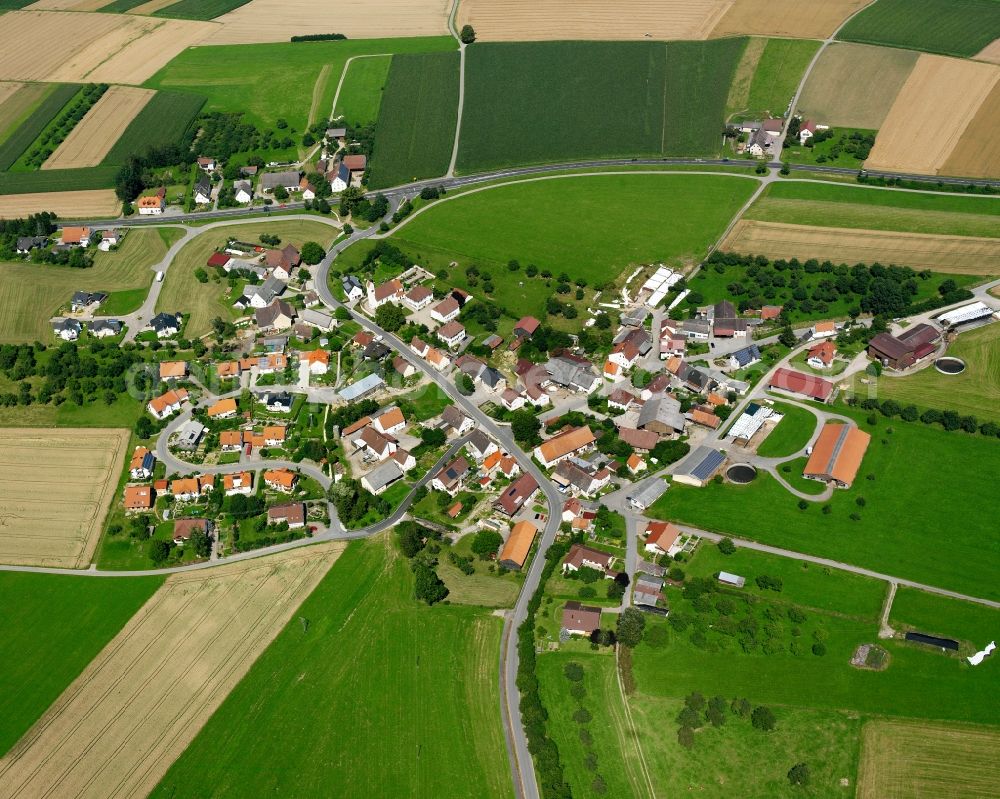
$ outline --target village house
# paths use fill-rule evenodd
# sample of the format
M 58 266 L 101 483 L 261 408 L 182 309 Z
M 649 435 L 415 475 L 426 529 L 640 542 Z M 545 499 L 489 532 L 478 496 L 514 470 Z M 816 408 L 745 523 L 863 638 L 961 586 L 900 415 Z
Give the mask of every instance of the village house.
M 305 526 L 306 512 L 306 508 L 304 503 L 299 502 L 274 506 L 268 509 L 267 516 L 268 524 L 272 525 L 287 524 L 289 529 L 298 529 Z
M 200 532 L 210 536 L 212 529 L 212 522 L 204 518 L 186 518 L 174 520 L 173 541 L 176 546 L 182 546 L 189 541 L 193 533 Z
M 141 446 L 137 446 L 134 451 L 129 466 L 131 479 L 136 480 L 143 480 L 151 478 L 153 473 L 156 461 L 155 454 L 145 447 Z
M 112 337 L 121 333 L 123 329 L 122 323 L 116 319 L 102 319 L 88 323 L 88 329 L 93 336 L 100 338 Z
M 225 398 L 218 401 L 208 408 L 207 413 L 208 417 L 213 419 L 220 420 L 232 418 L 236 416 L 238 412 L 238 406 L 235 398 Z
M 52 321 L 52 328 L 55 335 L 59 338 L 65 341 L 76 341 L 79 337 L 83 330 L 82 324 L 76 319 L 62 318 L 58 318 Z
M 459 436 L 463 435 L 474 426 L 473 420 L 469 417 L 455 405 L 446 406 L 440 415 L 443 422 Z
M 681 535 L 680 530 L 670 522 L 658 521 L 648 521 L 645 530 L 646 538 L 644 547 L 645 551 L 657 556 L 668 555 L 672 557 L 680 551 L 683 545 L 679 540 Z
M 830 368 L 837 353 L 836 345 L 830 339 L 826 339 L 811 347 L 808 351 L 806 363 L 811 367 L 817 369 L 825 369 Z
M 228 430 L 219 432 L 219 440 L 221 452 L 234 452 L 240 450 L 242 443 L 242 433 L 237 430 Z
M 610 481 L 612 473 L 608 468 L 583 468 L 581 462 L 568 458 L 558 463 L 552 475 L 553 482 L 563 490 L 567 490 L 576 495 L 591 497 L 607 486 Z
M 443 325 L 450 322 L 458 317 L 461 309 L 457 300 L 453 297 L 449 296 L 436 305 L 430 312 L 431 318 Z
M 400 408 L 393 406 L 382 410 L 381 413 L 373 418 L 372 424 L 378 431 L 384 435 L 391 435 L 401 431 L 406 427 L 406 420 Z
M 286 437 L 286 427 L 281 425 L 272 425 L 263 427 L 264 445 L 270 447 L 278 447 L 284 444 Z
M 837 330 L 836 323 L 832 321 L 820 321 L 815 323 L 810 329 L 811 337 L 815 339 L 833 337 L 837 335 Z
M 593 446 L 596 439 L 589 426 L 568 429 L 556 435 L 536 447 L 533 454 L 540 463 L 546 468 L 550 468 L 568 456 L 585 451 Z
M 451 321 L 436 329 L 435 334 L 444 344 L 450 348 L 455 348 L 463 342 L 466 336 L 466 331 L 463 325 L 456 321 Z
M 188 397 L 188 393 L 186 389 L 179 389 L 175 390 L 170 390 L 159 396 L 153 399 L 148 403 L 147 408 L 153 417 L 159 420 L 165 419 L 180 410 L 182 404 Z
M 61 231 L 60 243 L 65 246 L 74 246 L 85 247 L 89 246 L 91 233 L 91 228 L 83 226 L 64 226 Z
M 365 296 L 365 291 L 359 279 L 353 275 L 344 275 L 341 280 L 345 297 L 348 302 L 355 302 L 361 299 Z
M 299 477 L 293 472 L 287 469 L 264 470 L 263 477 L 266 486 L 276 491 L 284 493 L 290 493 L 294 488 Z
M 565 606 L 562 613 L 561 630 L 571 636 L 589 636 L 600 629 L 601 619 L 601 607 L 583 606 L 579 601 L 568 601 Z
M 200 205 L 207 205 L 212 203 L 212 179 L 207 175 L 200 175 L 196 181 L 193 188 L 193 195 L 195 204 Z
M 139 215 L 159 215 L 163 213 L 165 205 L 164 198 L 156 195 L 139 197 L 136 204 Z
M 237 494 L 251 495 L 253 487 L 253 473 L 245 471 L 227 474 L 223 475 L 223 486 L 225 495 L 229 496 Z
M 421 285 L 416 285 L 403 296 L 403 303 L 414 312 L 418 311 L 430 304 L 433 299 L 433 292 L 425 286 Z
M 524 474 L 504 490 L 493 504 L 494 509 L 510 517 L 515 516 L 538 489 L 538 484 L 530 474 Z
M 517 410 L 525 406 L 525 397 L 513 388 L 506 388 L 501 395 L 501 403 L 506 410 L 511 411 Z
M 613 555 L 581 544 L 573 544 L 563 561 L 562 568 L 563 572 L 575 572 L 582 568 L 591 568 L 604 574 L 608 572 L 615 559 Z
M 464 486 L 464 482 L 471 470 L 470 466 L 466 458 L 462 456 L 458 456 L 449 463 L 442 467 L 440 471 L 435 475 L 431 482 L 431 487 L 447 493 L 451 496 L 455 496 Z
M 483 461 L 489 456 L 499 451 L 499 446 L 483 431 L 478 429 L 473 432 L 465 446 L 466 451 L 470 454 L 477 463 Z
M 233 182 L 234 198 L 237 203 L 244 205 L 250 204 L 253 199 L 253 193 L 252 182 L 249 180 L 238 180 Z
M 286 330 L 290 328 L 295 317 L 296 313 L 291 305 L 281 300 L 275 299 L 271 304 L 256 311 L 255 315 L 256 323 L 261 330 Z
M 170 492 L 176 500 L 187 501 L 191 501 L 200 497 L 208 493 L 214 489 L 214 475 L 201 475 L 197 477 L 183 478 L 175 479 L 170 482 Z
M 311 375 L 323 375 L 328 373 L 330 362 L 330 352 L 321 348 L 316 350 L 308 351 L 301 356 L 300 362 L 306 364 Z
M 152 486 L 146 485 L 140 485 L 138 486 L 127 486 L 124 491 L 124 508 L 128 513 L 149 510 L 153 508 L 155 499 L 155 492 Z
M 161 312 L 150 319 L 149 328 L 154 331 L 158 339 L 168 338 L 177 334 L 181 327 L 182 321 L 180 315 Z

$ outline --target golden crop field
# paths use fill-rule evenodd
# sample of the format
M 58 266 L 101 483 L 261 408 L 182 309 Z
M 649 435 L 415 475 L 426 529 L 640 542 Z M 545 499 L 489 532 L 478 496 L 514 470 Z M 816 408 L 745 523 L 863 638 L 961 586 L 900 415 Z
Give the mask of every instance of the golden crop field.
M 991 62 L 989 63 L 1000 64 L 1000 37 L 988 45 L 975 56 L 976 59 Z
M 939 170 L 940 174 L 978 178 L 993 178 L 1000 177 L 1000 136 L 993 134 L 1000 126 L 1000 81 L 998 81 L 982 104 L 963 134 Z M 984 131 L 990 131 L 990 135 L 984 135 Z
M 121 799 L 147 795 L 307 597 L 344 550 L 344 542 L 331 542 L 189 573 L 173 574 L 51 707 L 0 762 L 0 798 L 39 796 Z
M 330 26 L 351 38 L 384 38 L 444 35 L 448 33 L 447 20 L 451 7 L 451 0 L 250 0 L 252 1 L 214 20 L 222 25 L 221 31 L 212 35 L 212 44 L 239 44 L 286 41 L 293 35 L 325 33 Z
M 484 41 L 580 40 L 705 39 L 732 4 L 732 0 L 621 0 L 615 4 L 603 0 L 464 0 L 460 3 L 457 21 L 458 27 L 469 23 L 475 28 L 478 38 Z
M 804 117 L 810 117 L 826 125 L 866 129 L 879 129 L 918 59 L 918 53 L 902 49 L 838 42 L 826 47 L 814 68 L 803 90 L 798 106 Z
M 906 265 L 918 270 L 927 268 L 942 272 L 989 276 L 1000 275 L 1000 249 L 995 238 L 980 238 L 891 231 L 806 226 L 744 219 L 738 222 L 723 243 L 722 249 L 744 253 L 761 254 L 771 258 L 787 258 L 831 260 L 836 263 L 874 263 Z
M 108 5 L 108 0 L 40 0 L 26 7 L 30 10 L 65 10 L 81 12 L 89 12 L 96 11 L 103 7 Z
M 5 45 L 0 51 L 0 79 L 75 82 L 142 83 L 185 48 L 201 42 L 219 28 L 215 23 L 164 19 L 121 14 L 83 13 L 72 11 L 20 10 L 4 14 Z
M 861 762 L 859 767 L 857 793 L 858 799 L 911 799 L 915 797 L 933 797 L 937 799 L 991 799 L 997 796 L 997 786 L 1000 782 L 1000 732 L 990 728 L 941 724 L 886 721 L 868 721 L 863 729 Z
M 821 3 L 804 3 L 799 0 L 735 0 L 711 32 L 710 37 L 722 37 L 747 34 L 795 38 L 824 38 L 830 35 L 845 19 L 871 0 L 825 0 Z
M 98 189 L 74 191 L 0 195 L 0 218 L 14 218 L 44 211 L 51 211 L 64 218 L 85 218 L 89 219 L 117 216 L 121 205 L 113 189 Z
M 110 504 L 113 500 L 129 437 L 128 430 L 104 429 L 57 429 L 0 428 L 0 484 L 5 488 L 0 494 L 0 563 L 68 568 L 88 567 Z
M 865 163 L 866 168 L 880 170 L 938 174 L 962 136 L 1000 78 L 1000 68 L 988 64 L 940 56 L 923 54 L 919 58 L 904 86 L 900 91 L 879 132 L 869 158 Z
M 130 123 L 155 94 L 154 90 L 117 85 L 111 87 L 88 112 L 40 168 L 45 169 L 60 169 L 86 167 L 99 165 Z

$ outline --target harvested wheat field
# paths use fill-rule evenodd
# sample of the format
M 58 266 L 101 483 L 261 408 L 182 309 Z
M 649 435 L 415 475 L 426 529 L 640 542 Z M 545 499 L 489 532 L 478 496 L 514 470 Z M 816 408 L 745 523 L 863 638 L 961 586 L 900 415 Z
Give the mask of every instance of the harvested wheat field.
M 220 32 L 212 36 L 212 44 L 237 44 L 288 41 L 291 36 L 333 31 L 345 34 L 350 38 L 382 38 L 444 35 L 448 33 L 447 20 L 451 7 L 451 0 L 251 0 L 251 2 L 217 18 L 222 25 Z
M 965 177 L 984 178 L 1000 178 L 1000 137 L 996 133 L 1000 125 L 1000 81 L 997 81 L 992 90 L 939 170 L 941 174 Z
M 732 0 L 621 0 L 615 4 L 604 0 L 462 0 L 459 6 L 457 25 L 472 24 L 479 40 L 487 41 L 582 40 L 705 39 L 732 3 Z
M 862 752 L 858 776 L 857 799 L 909 799 L 913 797 L 934 797 L 938 799 L 991 799 L 997 795 L 997 785 L 1000 781 L 1000 732 L 990 728 L 924 723 L 885 721 L 870 721 L 864 727 L 862 735 Z
M 812 72 L 800 98 L 798 109 L 806 118 L 812 118 L 831 126 L 876 130 L 881 127 L 899 92 L 906 82 L 919 56 L 916 52 L 894 48 L 839 42 L 826 47 Z
M 1000 79 L 1000 68 L 989 64 L 934 55 L 922 54 L 889 111 L 865 166 L 870 169 L 928 174 L 938 174 L 984 101 Z
M 1000 39 L 997 39 L 988 45 L 974 57 L 976 59 L 996 64 L 1000 64 Z
M 106 513 L 114 497 L 129 438 L 128 430 L 106 429 L 71 429 L 53 430 L 18 428 L 0 428 L 0 485 L 5 486 L 0 496 L 0 563 L 68 568 L 83 568 L 89 565 Z
M 2 113 L 2 107 L 10 98 L 24 86 L 24 84 L 17 82 L 0 82 L 0 113 Z
M 44 211 L 51 211 L 62 217 L 84 219 L 117 216 L 121 205 L 113 189 L 88 190 L 0 195 L 0 218 L 14 218 Z
M 889 231 L 818 227 L 748 220 L 740 220 L 723 242 L 722 249 L 744 253 L 761 254 L 771 258 L 788 258 L 829 260 L 835 263 L 874 263 L 905 265 L 918 270 L 926 268 L 949 273 L 993 276 L 1000 275 L 1000 245 L 995 238 L 965 237 Z
M 41 169 L 57 169 L 87 167 L 99 165 L 130 123 L 156 93 L 152 90 L 118 85 L 111 87 L 97 102 L 45 162 Z
M 63 796 L 105 798 L 146 796 L 319 582 L 346 546 L 333 542 L 223 566 L 171 576 L 0 763 L 0 797 Z
M 799 0 L 735 0 L 709 35 L 713 38 L 745 34 L 797 38 L 825 38 L 832 34 L 846 18 L 871 1 L 869 0 L 826 0 L 820 3 L 804 3 Z
M 91 12 L 96 11 L 105 6 L 109 5 L 109 0 L 40 0 L 26 7 L 30 10 L 66 10 L 80 12 Z
M 5 47 L 0 50 L 0 79 L 76 82 L 142 83 L 185 48 L 203 40 L 218 28 L 213 23 L 162 19 L 120 14 L 83 13 L 71 11 L 43 11 L 22 10 L 4 14 Z

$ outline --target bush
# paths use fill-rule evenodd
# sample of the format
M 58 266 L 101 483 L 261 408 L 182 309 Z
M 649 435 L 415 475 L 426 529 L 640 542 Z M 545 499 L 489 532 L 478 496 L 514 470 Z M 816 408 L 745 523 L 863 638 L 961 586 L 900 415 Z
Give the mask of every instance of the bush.
M 579 682 L 583 680 L 585 672 L 583 667 L 580 663 L 573 661 L 566 663 L 564 670 L 564 674 L 570 681 Z
M 751 713 L 751 718 L 752 726 L 756 729 L 767 732 L 772 731 L 776 725 L 776 718 L 770 708 L 766 706 L 756 706 Z
M 795 764 L 788 772 L 787 777 L 790 784 L 794 786 L 806 786 L 809 784 L 811 775 L 808 765 L 803 762 Z
M 731 555 L 736 551 L 736 547 L 731 538 L 725 537 L 720 540 L 717 544 L 718 551 L 724 555 Z

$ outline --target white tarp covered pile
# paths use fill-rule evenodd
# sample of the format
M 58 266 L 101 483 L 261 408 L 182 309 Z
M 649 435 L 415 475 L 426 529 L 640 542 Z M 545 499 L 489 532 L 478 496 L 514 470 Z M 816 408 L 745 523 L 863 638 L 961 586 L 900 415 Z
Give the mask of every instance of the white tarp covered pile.
M 967 658 L 970 664 L 974 666 L 978 665 L 988 656 L 989 656 L 996 647 L 995 641 L 989 644 L 982 650 Z

